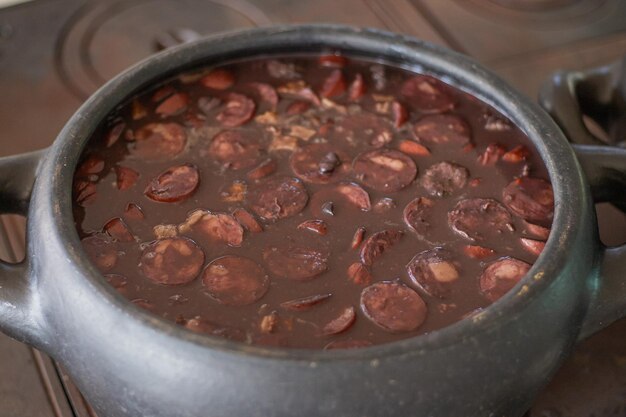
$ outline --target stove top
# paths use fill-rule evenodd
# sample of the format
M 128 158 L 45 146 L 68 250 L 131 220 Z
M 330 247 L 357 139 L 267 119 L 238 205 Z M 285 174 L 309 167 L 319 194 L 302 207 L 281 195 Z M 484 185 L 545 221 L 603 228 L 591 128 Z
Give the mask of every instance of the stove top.
M 219 31 L 278 23 L 331 22 L 382 28 L 411 35 L 452 48 L 472 56 L 505 78 L 523 92 L 534 98 L 542 81 L 558 68 L 574 69 L 595 66 L 617 59 L 626 51 L 626 1 L 618 0 L 292 0 L 34 0 L 23 3 L 13 0 L 0 1 L 0 155 L 14 154 L 48 146 L 67 120 L 83 101 L 107 80 L 123 69 L 161 49 Z M 556 377 L 541 394 L 527 417 L 626 417 L 626 320 L 622 320 L 580 345 Z M 63 369 L 46 356 L 6 337 L 0 336 L 0 416 L 86 417 L 95 415 Z M 0 258 L 14 261 L 24 256 L 24 219 L 18 216 L 1 216 L 0 221 Z M 626 241 L 626 216 L 609 205 L 599 205 L 598 209 L 602 239 L 609 245 Z

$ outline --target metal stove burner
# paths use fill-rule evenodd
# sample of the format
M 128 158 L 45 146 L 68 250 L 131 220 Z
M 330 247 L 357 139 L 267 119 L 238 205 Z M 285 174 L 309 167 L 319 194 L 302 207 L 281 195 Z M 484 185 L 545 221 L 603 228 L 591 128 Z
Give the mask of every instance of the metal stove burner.
M 56 69 L 66 86 L 80 99 L 85 99 L 106 81 L 121 71 L 165 46 L 209 34 L 222 31 L 271 24 L 270 20 L 260 9 L 245 0 L 118 0 L 113 2 L 101 3 L 87 3 L 70 18 L 58 41 L 56 51 Z M 175 39 L 180 33 L 183 39 Z
M 526 26 L 531 25 L 545 25 L 574 26 L 580 24 L 582 20 L 587 24 L 591 21 L 597 20 L 607 15 L 618 0 L 454 0 L 461 6 L 475 13 L 492 15 L 497 18 L 509 20 Z

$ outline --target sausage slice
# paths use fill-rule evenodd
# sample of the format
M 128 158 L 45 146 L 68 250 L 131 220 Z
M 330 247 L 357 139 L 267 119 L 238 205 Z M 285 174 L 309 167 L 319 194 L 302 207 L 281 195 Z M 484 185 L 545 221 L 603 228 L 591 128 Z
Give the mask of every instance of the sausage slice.
M 285 246 L 287 247 L 269 247 L 263 252 L 264 259 L 269 270 L 275 275 L 279 277 L 297 281 L 307 281 L 314 278 L 324 272 L 328 269 L 327 260 L 327 256 L 319 251 L 302 247 Z
M 250 304 L 262 298 L 268 290 L 270 281 L 268 276 L 262 267 L 255 262 L 247 258 L 229 255 L 218 258 L 209 263 L 203 273 L 203 284 L 210 296 L 220 303 L 227 305 L 238 306 Z
M 514 258 L 508 257 L 504 257 L 488 265 L 482 274 L 479 281 L 481 291 L 488 300 L 495 302 L 503 296 L 515 286 L 527 273 L 531 266 L 530 264 Z
M 412 159 L 403 153 L 399 151 L 388 149 L 377 149 L 361 153 L 353 162 L 353 168 L 356 178 L 366 185 L 378 191 L 387 192 L 396 192 L 408 186 L 415 178 L 417 174 L 417 167 Z
M 189 283 L 197 277 L 204 262 L 205 258 L 204 253 L 200 247 L 192 240 L 184 237 L 175 237 L 157 240 L 146 246 L 141 255 L 140 269 L 145 276 L 156 283 L 168 285 L 177 285 Z
M 308 194 L 304 186 L 301 181 L 295 178 L 285 177 L 273 177 L 262 182 L 250 193 L 249 202 L 251 210 L 263 219 L 272 221 L 293 216 L 301 212 L 305 207 L 308 201 Z
M 443 248 L 436 248 L 418 253 L 407 265 L 407 271 L 413 283 L 424 292 L 429 295 L 440 298 L 446 298 L 450 293 L 452 284 L 459 279 L 460 275 L 456 264 L 451 253 Z
M 448 214 L 448 223 L 452 230 L 458 234 L 470 240 L 485 240 L 487 236 L 492 236 L 503 233 L 509 233 L 513 230 L 512 221 L 512 217 L 508 211 L 502 204 L 497 201 L 492 199 L 473 198 L 459 201 L 455 206 Z
M 512 212 L 529 222 L 547 226 L 551 223 L 553 217 L 554 205 L 554 197 L 552 187 L 548 182 L 542 179 L 527 177 L 522 177 L 511 182 L 503 191 L 503 201 Z
M 361 294 L 361 308 L 366 317 L 382 329 L 392 333 L 413 331 L 420 327 L 426 318 L 427 312 L 427 306 L 419 294 L 404 284 L 396 282 L 384 281 L 374 284 L 364 289 Z
M 162 202 L 177 202 L 190 197 L 198 187 L 200 178 L 198 169 L 193 165 L 187 163 L 182 165 L 174 166 L 161 173 L 149 183 L 144 192 L 147 197 L 155 201 Z

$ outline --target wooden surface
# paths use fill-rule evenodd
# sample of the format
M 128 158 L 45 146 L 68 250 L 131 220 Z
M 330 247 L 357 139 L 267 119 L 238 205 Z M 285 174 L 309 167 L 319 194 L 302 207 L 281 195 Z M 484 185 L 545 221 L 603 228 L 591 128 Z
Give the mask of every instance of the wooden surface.
M 535 97 L 542 82 L 558 68 L 581 69 L 609 62 L 626 53 L 626 0 L 517 1 L 509 0 L 260 0 L 253 1 L 165 0 L 88 1 L 84 0 L 36 0 L 29 3 L 0 10 L 0 155 L 12 154 L 47 146 L 80 103 L 106 78 L 135 61 L 155 51 L 154 41 L 164 29 L 174 29 L 184 24 L 201 34 L 219 30 L 282 22 L 334 22 L 382 28 L 411 35 L 470 54 L 531 97 Z M 580 346 L 529 412 L 530 417 L 626 417 L 626 321 L 621 321 Z M 0 416 L 89 417 L 92 413 L 67 375 L 43 354 L 0 335 Z M 24 238 L 24 219 L 4 216 L 0 223 L 0 258 L 13 261 L 23 256 Z M 601 232 L 606 243 L 626 242 L 626 219 L 621 213 L 604 204 L 600 209 Z M 561 4 L 566 6 L 539 9 L 542 4 Z M 130 21 L 138 27 L 128 27 Z

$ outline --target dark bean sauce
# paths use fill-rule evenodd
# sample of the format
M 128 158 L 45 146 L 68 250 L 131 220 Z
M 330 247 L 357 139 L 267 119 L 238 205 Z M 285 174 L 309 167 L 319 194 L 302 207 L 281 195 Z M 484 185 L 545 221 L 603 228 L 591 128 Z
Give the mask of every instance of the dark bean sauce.
M 190 330 L 252 344 L 301 348 L 356 348 L 395 341 L 440 329 L 476 312 L 502 297 L 523 277 L 542 250 L 552 222 L 553 196 L 545 167 L 525 135 L 497 111 L 473 97 L 433 78 L 380 64 L 332 56 L 250 60 L 180 75 L 138 96 L 121 106 L 91 139 L 74 178 L 74 211 L 77 228 L 87 254 L 111 285 L 132 302 Z

